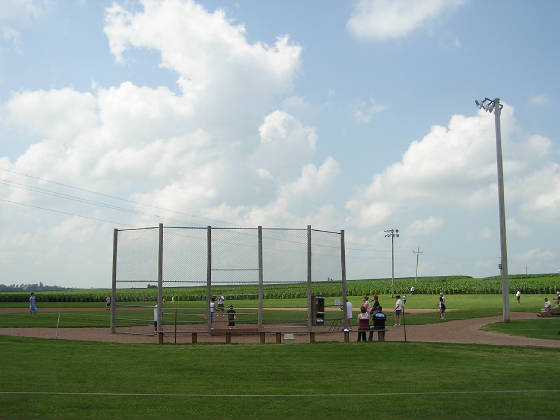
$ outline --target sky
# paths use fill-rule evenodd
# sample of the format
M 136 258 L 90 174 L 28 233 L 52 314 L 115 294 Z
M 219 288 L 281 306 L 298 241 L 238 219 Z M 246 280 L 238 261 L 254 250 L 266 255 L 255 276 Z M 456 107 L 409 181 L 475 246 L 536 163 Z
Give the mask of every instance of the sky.
M 345 231 L 348 279 L 391 277 L 391 241 L 383 231 L 398 228 L 400 235 L 394 239 L 395 277 L 415 276 L 418 257 L 418 276 L 452 275 L 489 276 L 499 275 L 500 247 L 494 115 L 476 108 L 474 99 L 500 98 L 509 273 L 556 273 L 560 268 L 560 129 L 557 123 L 560 57 L 559 2 L 506 0 L 330 0 L 286 1 L 164 0 L 2 0 L 0 12 L 0 284 L 42 283 L 70 287 L 111 287 L 112 241 L 114 228 L 157 226 L 288 227 Z

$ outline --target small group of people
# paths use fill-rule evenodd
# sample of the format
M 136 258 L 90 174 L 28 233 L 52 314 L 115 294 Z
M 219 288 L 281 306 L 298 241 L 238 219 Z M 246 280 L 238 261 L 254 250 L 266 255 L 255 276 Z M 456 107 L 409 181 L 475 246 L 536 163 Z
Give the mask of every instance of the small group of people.
M 217 312 L 224 315 L 225 311 L 225 297 L 221 294 L 216 297 L 211 297 L 210 308 L 210 314 L 211 322 L 213 322 L 214 315 L 216 307 L 216 300 L 217 302 Z M 233 305 L 229 305 L 227 313 L 228 321 L 228 326 L 235 326 L 235 321 L 237 317 Z
M 536 315 L 539 317 L 545 317 L 555 315 L 560 315 L 560 291 L 557 291 L 557 293 L 555 301 L 556 306 L 552 308 L 552 303 L 546 296 L 544 299 L 544 306 L 542 310 Z
M 368 295 L 364 297 L 364 301 L 360 309 L 360 313 L 358 316 L 358 342 L 365 342 L 366 340 L 366 333 L 369 332 L 369 336 L 367 339 L 369 342 L 373 341 L 374 332 L 377 330 L 379 341 L 384 341 L 386 317 L 380 304 L 378 299 L 378 295 L 374 295 L 373 299 L 373 303 L 370 303 Z M 371 321 L 371 327 L 370 324 L 370 319 Z

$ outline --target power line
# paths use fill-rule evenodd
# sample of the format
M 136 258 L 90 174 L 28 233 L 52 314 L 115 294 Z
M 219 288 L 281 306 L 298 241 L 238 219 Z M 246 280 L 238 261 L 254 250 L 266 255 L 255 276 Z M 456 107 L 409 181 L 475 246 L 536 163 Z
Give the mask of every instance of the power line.
M 140 208 L 150 208 L 158 210 L 166 211 L 177 214 L 187 216 L 191 218 L 227 224 L 232 224 L 228 221 L 222 220 L 199 216 L 176 210 L 158 206 L 142 204 L 136 201 L 108 194 L 60 182 L 32 175 L 21 173 L 5 168 L 0 168 L 0 171 L 2 171 L 36 180 L 61 186 L 67 188 L 92 194 L 128 203 L 132 204 Z M 163 216 L 150 214 L 156 217 L 164 218 Z M 137 213 L 149 214 L 136 210 Z M 167 218 L 170 220 L 179 220 L 177 219 Z M 58 194 L 64 195 L 62 192 Z M 70 194 L 66 194 L 67 196 L 71 196 Z M 88 200 L 93 202 L 96 200 Z M 80 197 L 77 197 L 86 200 Z M 34 187 L 28 186 L 32 188 Z
M 86 216 L 75 213 L 68 212 L 61 210 L 52 209 L 40 206 L 13 201 L 0 198 L 0 201 L 6 202 L 15 205 L 32 208 L 68 215 L 74 217 L 78 217 L 92 220 L 104 223 L 109 223 L 113 225 L 124 225 L 123 223 L 107 219 L 104 219 L 90 216 Z

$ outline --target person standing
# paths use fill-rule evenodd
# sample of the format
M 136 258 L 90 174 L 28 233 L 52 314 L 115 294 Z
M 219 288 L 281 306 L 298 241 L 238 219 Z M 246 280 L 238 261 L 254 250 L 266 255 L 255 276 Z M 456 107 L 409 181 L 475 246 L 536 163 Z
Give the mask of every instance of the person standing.
M 358 337 L 357 341 L 359 342 L 361 341 L 366 342 L 366 333 L 369 329 L 369 314 L 365 305 L 361 305 L 361 312 L 358 316 Z
M 384 311 L 380 305 L 377 312 L 372 316 L 372 327 L 371 327 L 368 339 L 369 343 L 373 341 L 374 330 L 378 332 L 378 341 L 384 341 L 386 316 L 382 311 Z
M 216 298 L 214 297 L 211 298 L 210 307 L 210 318 L 211 324 L 213 321 L 214 314 L 215 308 L 215 302 Z
M 370 313 L 369 312 L 370 307 L 369 296 L 364 296 L 364 301 L 362 307 L 363 305 L 366 309 L 366 312 Z
M 400 326 L 400 318 L 403 308 L 403 303 L 399 295 L 396 296 L 395 313 L 395 322 L 394 326 Z
M 225 305 L 224 307 L 225 297 L 221 294 L 219 294 L 217 300 L 218 304 L 217 311 L 223 314 L 224 313 Z
M 32 292 L 29 298 L 29 310 L 30 314 L 32 317 L 37 315 L 36 298 L 34 292 Z
M 518 304 L 520 304 L 521 291 L 519 289 L 516 294 L 516 299 Z
M 111 305 L 111 299 L 108 295 L 106 298 L 106 309 L 109 310 Z
M 377 294 L 375 294 L 373 298 L 373 302 L 371 312 L 376 311 L 377 311 L 380 305 L 379 303 L 379 299 Z
M 348 300 L 347 299 L 346 306 L 346 316 L 348 321 L 348 325 L 349 331 L 352 331 L 352 327 L 353 311 L 353 307 L 352 303 Z
M 439 300 L 440 318 L 441 319 L 445 319 L 445 312 L 446 308 L 445 301 L 445 297 L 443 293 L 444 292 L 440 292 Z
M 415 293 L 415 287 L 413 286 L 411 286 L 410 291 L 411 295 L 414 295 Z
M 154 331 L 156 331 L 157 333 L 158 327 L 158 304 L 156 304 L 153 309 L 153 317 Z
M 228 326 L 232 327 L 235 326 L 236 312 L 234 309 L 233 305 L 230 305 L 229 308 L 228 312 L 227 310 L 228 322 Z

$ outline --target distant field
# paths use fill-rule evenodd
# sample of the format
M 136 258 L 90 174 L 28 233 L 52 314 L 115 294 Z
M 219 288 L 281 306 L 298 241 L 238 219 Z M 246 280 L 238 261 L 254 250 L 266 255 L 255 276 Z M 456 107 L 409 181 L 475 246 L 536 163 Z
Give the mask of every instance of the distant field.
M 471 345 L 405 343 L 327 343 L 308 345 L 132 345 L 0 337 L 0 358 L 4 360 L 0 385 L 0 404 L 3 418 L 16 419 L 158 419 L 374 419 L 554 419 L 554 404 L 560 393 L 560 389 L 552 378 L 557 369 L 559 358 L 557 349 L 524 348 Z
M 501 277 L 475 278 L 464 276 L 440 276 L 438 277 L 420 277 L 416 283 L 414 278 L 395 278 L 395 289 L 397 293 L 408 293 L 411 286 L 415 286 L 417 293 L 430 295 L 442 292 L 446 294 L 501 294 Z M 540 274 L 536 275 L 510 275 L 510 290 L 512 294 L 519 290 L 524 294 L 539 294 L 554 293 L 560 289 L 560 274 Z M 75 289 L 77 290 L 47 291 L 37 293 L 37 302 L 104 302 L 106 297 L 111 295 L 110 289 Z M 391 279 L 362 279 L 360 280 L 347 280 L 347 296 L 361 296 L 375 293 L 387 295 L 391 293 Z M 273 284 L 264 286 L 264 298 L 269 299 L 289 299 L 306 298 L 307 289 L 305 281 L 294 284 Z M 258 290 L 257 285 L 243 285 L 221 286 L 212 285 L 212 294 L 225 294 L 229 300 L 243 300 L 250 297 L 255 301 Z M 184 288 L 164 287 L 164 296 L 169 302 L 173 296 L 178 301 L 197 301 L 201 302 L 205 300 L 206 286 Z M 119 302 L 140 302 L 144 300 L 153 301 L 157 299 L 157 289 L 154 287 L 138 289 L 119 289 Z M 340 297 L 341 281 L 326 281 L 312 283 L 312 294 L 328 297 Z M 0 292 L 0 302 L 26 302 L 29 296 L 29 290 L 20 292 Z

